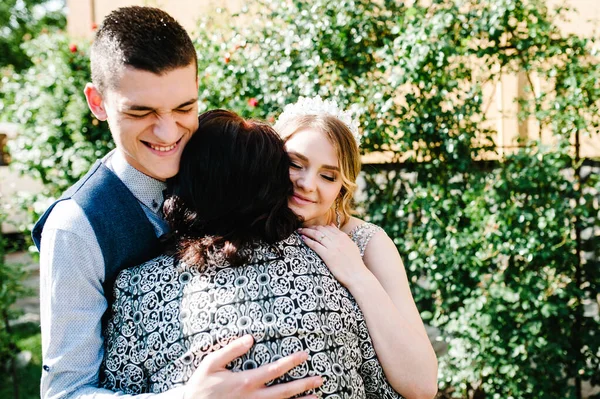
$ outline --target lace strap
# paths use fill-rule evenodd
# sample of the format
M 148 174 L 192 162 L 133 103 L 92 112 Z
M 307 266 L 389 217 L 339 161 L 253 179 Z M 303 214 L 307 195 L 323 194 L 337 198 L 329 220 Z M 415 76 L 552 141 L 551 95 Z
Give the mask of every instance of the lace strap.
M 351 230 L 348 235 L 355 243 L 358 247 L 362 258 L 364 257 L 364 253 L 369 242 L 375 233 L 383 230 L 382 228 L 369 222 L 365 222 Z

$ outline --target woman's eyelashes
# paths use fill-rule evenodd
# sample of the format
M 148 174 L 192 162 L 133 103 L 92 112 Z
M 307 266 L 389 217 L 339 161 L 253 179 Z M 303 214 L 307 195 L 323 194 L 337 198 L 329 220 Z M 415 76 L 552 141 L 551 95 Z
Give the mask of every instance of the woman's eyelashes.
M 329 182 L 335 182 L 337 179 L 337 175 L 336 177 L 335 173 L 329 173 L 325 174 L 319 174 L 319 176 Z M 294 161 L 290 161 L 290 168 L 297 170 L 299 170 L 304 169 L 304 165 L 298 162 Z

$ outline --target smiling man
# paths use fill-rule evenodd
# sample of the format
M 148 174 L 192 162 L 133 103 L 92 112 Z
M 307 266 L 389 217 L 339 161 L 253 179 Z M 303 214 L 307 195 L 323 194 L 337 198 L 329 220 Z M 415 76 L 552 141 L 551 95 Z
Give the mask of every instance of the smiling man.
M 88 83 L 84 91 L 91 111 L 100 120 L 107 120 L 118 151 L 129 165 L 148 176 L 162 181 L 177 174 L 181 153 L 183 148 L 197 127 L 197 98 L 196 65 L 192 63 L 163 73 L 159 75 L 130 66 L 125 66 L 115 73 L 115 88 L 101 90 L 98 84 Z
M 166 179 L 177 174 L 182 150 L 198 126 L 197 103 L 197 61 L 195 49 L 187 33 L 172 17 L 158 9 L 146 7 L 126 7 L 114 11 L 106 17 L 95 38 L 91 52 L 92 83 L 87 84 L 84 91 L 88 106 L 98 120 L 107 121 L 117 148 L 95 164 L 87 174 L 48 209 L 35 226 L 32 237 L 40 250 L 42 347 L 43 363 L 41 398 L 87 398 L 132 397 L 98 388 L 99 368 L 103 355 L 102 319 L 111 308 L 114 278 L 121 269 L 139 264 L 154 257 L 160 248 L 159 238 L 168 228 L 162 218 L 161 207 Z M 266 383 L 282 375 L 306 359 L 306 354 L 298 353 L 258 369 L 236 373 L 229 372 L 225 366 L 250 348 L 252 340 L 247 338 L 235 341 L 212 355 L 206 357 L 187 384 L 161 394 L 146 394 L 135 397 L 170 398 L 283 398 L 299 394 L 320 384 L 320 378 L 308 378 L 270 387 Z

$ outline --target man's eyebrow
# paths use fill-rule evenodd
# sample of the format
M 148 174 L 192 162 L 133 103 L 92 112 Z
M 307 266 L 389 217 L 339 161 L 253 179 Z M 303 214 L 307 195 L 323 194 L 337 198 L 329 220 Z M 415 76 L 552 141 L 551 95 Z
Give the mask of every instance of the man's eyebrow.
M 124 111 L 155 111 L 156 109 L 152 107 L 148 106 L 141 105 L 137 105 L 133 104 L 135 105 L 124 106 Z M 174 109 L 178 109 L 183 108 L 189 106 L 193 104 L 198 100 L 195 99 L 191 99 L 174 108 Z
M 307 157 L 299 153 L 290 151 L 288 154 L 293 155 L 302 160 L 306 162 L 310 161 L 309 160 Z M 322 168 L 339 172 L 340 170 L 340 168 L 336 166 L 328 165 L 321 165 L 321 169 Z
M 154 111 L 155 109 L 151 107 L 147 106 L 139 105 L 127 105 L 129 106 L 124 106 L 124 111 Z
M 197 102 L 197 101 L 198 100 L 193 98 L 181 104 L 174 109 L 177 109 L 192 105 Z

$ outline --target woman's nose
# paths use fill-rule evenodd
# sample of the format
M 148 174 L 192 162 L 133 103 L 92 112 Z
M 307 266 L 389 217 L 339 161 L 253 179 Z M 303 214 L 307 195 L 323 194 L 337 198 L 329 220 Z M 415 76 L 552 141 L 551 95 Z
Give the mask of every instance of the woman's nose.
M 296 181 L 296 183 L 299 187 L 308 192 L 313 191 L 316 189 L 316 178 L 311 173 L 307 172 L 305 172 L 300 175 Z

